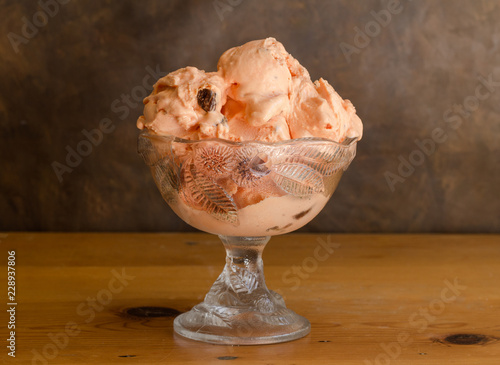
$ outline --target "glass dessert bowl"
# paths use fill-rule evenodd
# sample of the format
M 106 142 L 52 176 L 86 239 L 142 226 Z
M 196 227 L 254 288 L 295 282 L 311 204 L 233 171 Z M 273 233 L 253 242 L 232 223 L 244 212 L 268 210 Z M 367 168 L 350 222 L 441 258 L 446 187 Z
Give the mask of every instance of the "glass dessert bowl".
M 150 168 L 155 181 L 164 199 L 178 216 L 193 227 L 219 236 L 226 249 L 226 264 L 223 271 L 209 291 L 204 301 L 174 320 L 174 331 L 190 339 L 212 343 L 242 345 L 266 344 L 289 341 L 303 337 L 310 332 L 310 322 L 286 307 L 282 297 L 266 287 L 263 271 L 262 252 L 271 236 L 291 232 L 310 222 L 323 208 L 335 190 L 343 173 L 355 156 L 357 139 L 347 139 L 341 143 L 321 138 L 304 138 L 272 143 L 258 142 L 235 142 L 219 139 L 191 141 L 169 136 L 161 136 L 144 132 L 139 136 L 138 150 Z

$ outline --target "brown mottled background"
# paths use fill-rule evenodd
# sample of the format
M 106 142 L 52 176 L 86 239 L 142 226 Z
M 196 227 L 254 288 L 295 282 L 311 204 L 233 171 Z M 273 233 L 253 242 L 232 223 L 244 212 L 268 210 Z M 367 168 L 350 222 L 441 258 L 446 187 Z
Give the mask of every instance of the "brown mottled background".
M 481 90 L 485 100 L 474 99 L 480 75 L 500 82 L 500 0 L 400 0 L 401 13 L 392 15 L 388 24 L 377 29 L 372 13 L 388 8 L 390 1 L 369 0 L 307 1 L 261 0 L 93 1 L 73 0 L 50 10 L 54 15 L 44 19 L 37 1 L 2 0 L 0 30 L 0 139 L 0 231 L 186 231 L 192 229 L 178 218 L 161 199 L 147 168 L 136 153 L 136 120 L 142 110 L 140 99 L 147 66 L 167 72 L 189 65 L 206 70 L 215 70 L 218 57 L 227 49 L 250 40 L 274 36 L 310 71 L 313 80 L 324 76 L 342 96 L 352 101 L 364 123 L 365 135 L 359 146 L 358 154 L 331 201 L 320 215 L 302 231 L 316 232 L 500 232 L 500 83 Z M 60 183 L 52 167 L 54 161 L 65 163 L 68 146 L 74 149 L 85 137 L 81 130 L 97 129 L 102 118 L 109 118 L 114 128 L 71 173 L 64 173 Z M 439 126 L 448 137 L 412 173 L 390 188 L 385 173 L 398 174 L 399 157 L 407 159 L 416 148 L 415 139 L 428 139 Z M 15 50 L 9 38 L 22 35 L 24 17 L 41 25 Z M 459 122 L 457 114 L 442 115 L 452 107 L 459 108 L 466 101 L 471 112 Z M 368 44 L 355 43 L 356 27 L 363 29 L 373 32 Z M 342 43 L 360 47 L 347 58 L 341 48 Z M 121 97 L 135 92 L 127 107 Z

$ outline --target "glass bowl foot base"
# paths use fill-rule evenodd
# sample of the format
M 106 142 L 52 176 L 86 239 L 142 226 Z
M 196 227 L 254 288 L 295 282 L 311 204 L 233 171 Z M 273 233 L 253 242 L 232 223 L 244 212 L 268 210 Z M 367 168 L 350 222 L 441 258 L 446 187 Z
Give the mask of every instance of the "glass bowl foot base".
M 209 343 L 233 345 L 253 345 L 279 343 L 298 339 L 307 335 L 310 331 L 310 324 L 308 320 L 282 305 L 276 311 L 268 313 L 207 305 L 201 302 L 190 311 L 176 317 L 174 321 L 174 330 L 179 334 L 190 339 Z M 278 297 L 278 293 L 270 292 Z

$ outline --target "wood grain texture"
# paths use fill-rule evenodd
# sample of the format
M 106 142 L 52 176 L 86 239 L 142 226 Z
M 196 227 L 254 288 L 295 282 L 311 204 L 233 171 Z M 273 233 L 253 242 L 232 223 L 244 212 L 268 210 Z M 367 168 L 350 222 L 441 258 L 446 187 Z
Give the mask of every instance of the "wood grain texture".
M 222 269 L 225 260 L 222 245 L 215 236 L 201 234 L 30 234 L 11 233 L 1 241 L 2 251 L 15 250 L 17 263 L 17 358 L 9 362 L 4 349 L 0 362 L 30 364 L 36 353 L 49 354 L 51 364 L 224 364 L 228 361 L 243 364 L 497 364 L 500 357 L 500 294 L 498 287 L 500 276 L 500 237 L 496 235 L 307 235 L 299 234 L 273 237 L 264 252 L 265 272 L 268 286 L 284 294 L 288 306 L 311 321 L 312 333 L 302 339 L 282 344 L 259 346 L 218 346 L 187 340 L 173 333 L 172 322 L 176 314 L 188 310 L 200 301 Z M 114 270 L 129 277 L 122 289 L 115 282 L 111 285 Z M 74 322 L 80 333 L 64 338 L 65 325 Z M 88 298 L 97 298 L 95 310 L 89 311 Z M 1 312 L 0 323 L 6 324 L 5 311 Z M 109 298 L 105 292 L 111 287 L 116 288 Z M 398 338 L 405 338 L 404 345 L 397 345 Z M 56 338 L 61 346 L 57 348 L 51 338 Z M 2 339 L 7 329 L 2 325 Z M 332 249 L 327 255 L 325 245 Z
M 387 10 L 390 0 L 255 0 L 249 1 L 219 0 L 69 1 L 16 53 L 6 36 L 10 33 L 21 35 L 24 16 L 30 21 L 40 8 L 37 1 L 0 0 L 3 19 L 0 23 L 0 78 L 0 165 L 0 231 L 193 231 L 163 203 L 147 167 L 136 153 L 136 119 L 142 113 L 141 86 L 148 74 L 146 67 L 168 72 L 190 65 L 209 71 L 215 70 L 218 58 L 227 49 L 254 39 L 274 36 L 309 70 L 314 80 L 323 77 L 332 84 L 342 97 L 351 99 L 364 123 L 365 133 L 355 160 L 344 176 L 332 200 L 323 211 L 303 232 L 500 232 L 500 138 L 500 93 L 498 86 L 467 115 L 456 129 L 443 118 L 446 111 L 474 96 L 480 75 L 500 80 L 500 2 L 496 0 L 401 0 L 401 12 L 393 15 L 386 26 L 371 29 L 377 34 L 348 59 L 340 47 L 343 42 L 355 46 L 356 28 L 363 29 L 374 22 L 373 14 Z M 109 118 L 115 127 L 93 151 L 59 181 L 51 166 L 54 161 L 66 164 L 67 148 L 75 149 L 85 137 L 81 130 L 95 130 L 103 118 Z M 387 171 L 397 175 L 401 157 L 407 160 L 418 147 L 414 142 L 429 139 L 437 127 L 445 130 L 447 138 L 391 191 L 384 176 Z M 214 3 L 236 4 L 219 17 Z M 127 104 L 122 98 L 136 94 Z

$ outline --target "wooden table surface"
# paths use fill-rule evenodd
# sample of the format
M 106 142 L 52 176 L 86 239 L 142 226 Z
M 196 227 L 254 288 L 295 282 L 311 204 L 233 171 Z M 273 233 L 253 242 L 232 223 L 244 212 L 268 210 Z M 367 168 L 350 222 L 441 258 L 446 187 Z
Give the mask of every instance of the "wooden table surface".
M 3 309 L 0 325 L 3 343 L 0 363 L 37 364 L 227 364 L 378 364 L 500 364 L 500 235 L 289 235 L 273 237 L 263 253 L 267 286 L 278 291 L 285 297 L 287 306 L 311 320 L 312 332 L 304 338 L 283 344 L 252 346 L 223 346 L 191 341 L 173 333 L 173 317 L 200 302 L 223 268 L 225 251 L 217 237 L 203 234 L 33 234 L 9 233 L 0 237 L 2 272 L 2 300 L 7 308 L 7 251 L 15 250 L 16 287 L 15 324 L 15 360 L 7 355 L 9 314 Z

